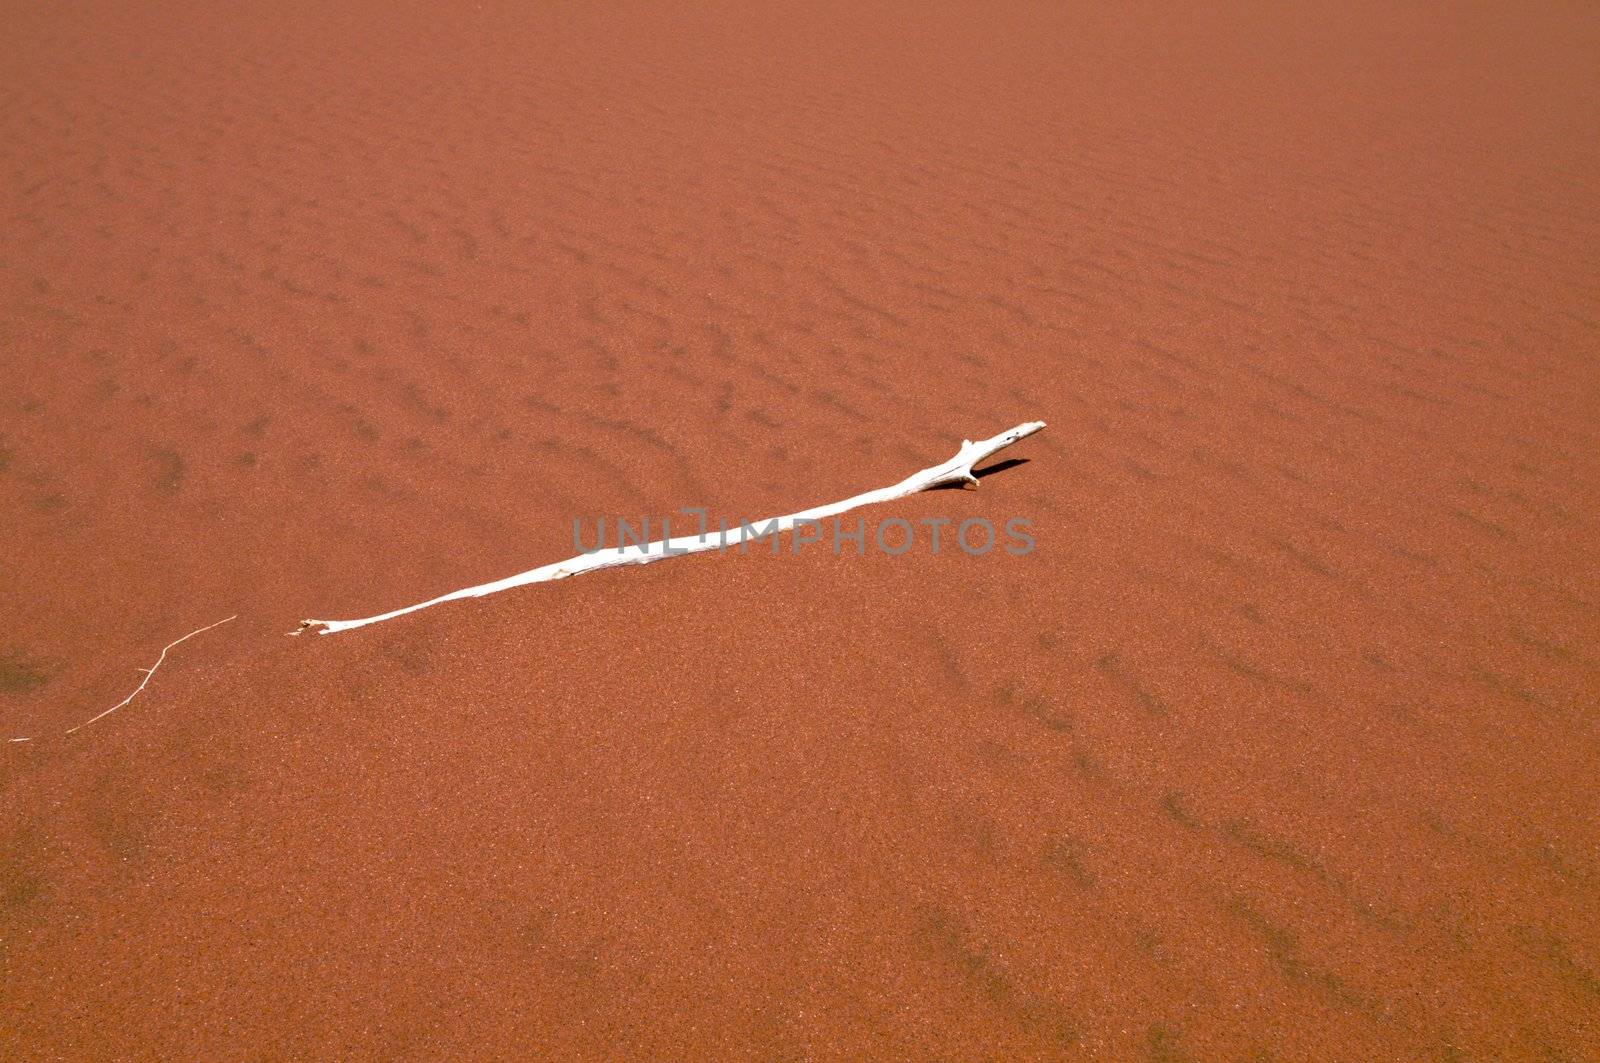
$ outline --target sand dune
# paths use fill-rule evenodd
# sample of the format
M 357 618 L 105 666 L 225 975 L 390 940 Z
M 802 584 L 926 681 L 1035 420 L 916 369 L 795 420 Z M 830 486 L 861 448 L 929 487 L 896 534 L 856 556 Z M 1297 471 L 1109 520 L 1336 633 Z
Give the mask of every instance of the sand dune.
M 256 12 L 170 0 L 145 6 L 7 4 L 0 123 L 0 547 L 0 737 L 39 736 L 0 748 L 0 1055 L 13 1059 L 538 1058 L 1588 1059 L 1600 1056 L 1600 786 L 1600 320 L 1594 248 L 1600 245 L 1600 18 L 1580 4 L 1492 10 L 1450 5 L 709 4 L 274 5 Z M 948 457 L 954 444 L 1036 418 L 1051 423 L 977 492 L 932 492 L 894 503 L 894 516 L 1033 520 L 1034 553 L 698 556 L 454 604 L 332 639 L 283 639 L 301 616 L 363 616 L 572 555 L 572 520 L 672 515 L 682 505 L 751 518 L 871 489 Z M 234 612 L 240 619 L 181 645 L 136 701 L 77 736 L 61 733 L 124 696 L 170 640 Z

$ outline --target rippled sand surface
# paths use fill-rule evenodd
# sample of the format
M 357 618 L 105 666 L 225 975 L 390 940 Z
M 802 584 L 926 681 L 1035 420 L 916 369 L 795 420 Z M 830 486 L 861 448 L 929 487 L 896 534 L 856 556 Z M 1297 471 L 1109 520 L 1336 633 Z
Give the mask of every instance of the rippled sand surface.
M 588 3 L 6 3 L 0 85 L 0 738 L 0 806 L 0 1055 L 10 1059 L 1014 1058 L 1192 1060 L 1587 1060 L 1600 1058 L 1600 268 L 1600 16 L 1590 4 Z M 1034 521 L 1035 552 L 707 555 L 528 588 L 326 638 L 283 638 L 301 617 L 361 617 L 570 555 L 573 519 L 780 514 L 892 483 L 974 439 L 1034 418 L 1050 422 L 975 492 L 931 491 L 864 516 Z M 177 646 L 139 699 L 69 738 L 62 733 L 127 694 L 169 640 L 235 612 L 239 619 Z

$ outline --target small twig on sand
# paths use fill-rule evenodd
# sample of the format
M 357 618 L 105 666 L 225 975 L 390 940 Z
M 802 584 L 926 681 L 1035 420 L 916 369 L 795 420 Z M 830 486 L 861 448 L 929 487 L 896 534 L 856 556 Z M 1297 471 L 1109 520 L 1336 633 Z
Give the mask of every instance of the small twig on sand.
M 971 489 L 979 483 L 972 470 L 976 463 L 1045 427 L 1044 422 L 1028 422 L 980 442 L 964 441 L 956 455 L 944 463 L 918 472 L 897 484 L 801 512 L 741 526 L 731 539 L 705 535 L 677 537 L 601 550 L 534 569 L 501 580 L 451 592 L 425 602 L 367 618 L 351 620 L 302 620 L 294 636 L 310 630 L 326 635 L 387 620 L 453 600 L 484 596 L 520 586 L 564 578 L 580 573 L 627 564 L 646 564 L 672 556 L 700 552 L 792 530 L 801 522 L 813 522 L 869 504 L 890 501 L 952 482 Z
M 236 614 L 225 619 L 195 630 L 175 640 L 164 647 L 154 665 L 147 669 L 138 669 L 145 673 L 144 678 L 135 690 L 121 701 L 88 720 L 67 730 L 64 734 L 71 734 L 113 713 L 128 704 L 145 688 L 172 648 L 191 638 L 237 618 Z M 13 738 L 10 742 L 21 742 L 31 740 L 27 738 Z
M 206 624 L 205 628 L 196 628 L 181 639 L 174 639 L 162 646 L 162 654 L 155 659 L 155 664 L 150 664 L 149 668 L 142 668 L 138 670 L 144 673 L 144 677 L 128 696 L 97 716 L 85 720 L 76 727 L 67 727 L 67 733 L 77 732 L 91 724 L 96 720 L 102 720 L 135 699 L 150 681 L 150 676 L 154 676 L 155 669 L 159 668 L 166 659 L 166 652 L 181 642 L 189 642 L 189 640 L 214 628 L 219 628 L 230 620 L 238 620 L 238 612 L 224 620 L 220 620 L 213 624 Z

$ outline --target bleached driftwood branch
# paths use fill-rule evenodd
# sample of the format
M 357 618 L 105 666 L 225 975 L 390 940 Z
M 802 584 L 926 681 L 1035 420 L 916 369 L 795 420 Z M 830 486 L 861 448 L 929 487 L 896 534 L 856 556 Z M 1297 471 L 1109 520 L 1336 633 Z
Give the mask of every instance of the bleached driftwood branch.
M 1044 422 L 1028 422 L 980 442 L 964 441 L 956 455 L 944 463 L 918 472 L 894 485 L 793 514 L 745 524 L 722 535 L 683 536 L 595 551 L 485 584 L 461 589 L 420 603 L 367 618 L 348 620 L 302 620 L 294 635 L 310 630 L 325 635 L 357 628 L 398 617 L 450 601 L 481 597 L 529 584 L 551 581 L 595 570 L 631 564 L 645 564 L 674 556 L 736 546 L 750 540 L 791 531 L 800 523 L 817 521 L 863 506 L 894 500 L 946 484 L 958 483 L 967 488 L 975 488 L 979 481 L 972 471 L 975 464 L 1045 427 Z

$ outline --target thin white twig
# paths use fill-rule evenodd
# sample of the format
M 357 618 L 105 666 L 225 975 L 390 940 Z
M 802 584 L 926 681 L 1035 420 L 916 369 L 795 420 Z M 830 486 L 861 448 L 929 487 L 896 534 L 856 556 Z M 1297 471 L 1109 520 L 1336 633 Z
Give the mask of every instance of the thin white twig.
M 384 621 L 450 601 L 484 596 L 524 585 L 560 579 L 590 571 L 627 564 L 644 564 L 675 556 L 725 547 L 793 530 L 797 524 L 816 521 L 869 504 L 890 501 L 945 484 L 958 483 L 971 489 L 979 482 L 972 472 L 974 464 L 1045 427 L 1044 422 L 1028 422 L 979 443 L 965 440 L 953 459 L 914 474 L 897 484 L 801 512 L 741 526 L 732 537 L 682 536 L 601 550 L 536 568 L 498 581 L 461 589 L 417 604 L 367 618 L 351 620 L 302 620 L 294 635 L 313 629 L 323 636 Z
M 145 676 L 137 688 L 120 702 L 105 710 L 94 717 L 67 730 L 64 734 L 71 734 L 107 716 L 128 704 L 144 689 L 163 662 L 168 652 L 174 647 L 191 638 L 237 618 L 236 614 L 225 619 L 195 630 L 173 641 L 163 648 L 155 664 L 147 669 L 141 668 L 137 670 L 144 672 Z M 14 739 L 11 741 L 25 741 L 28 739 Z

